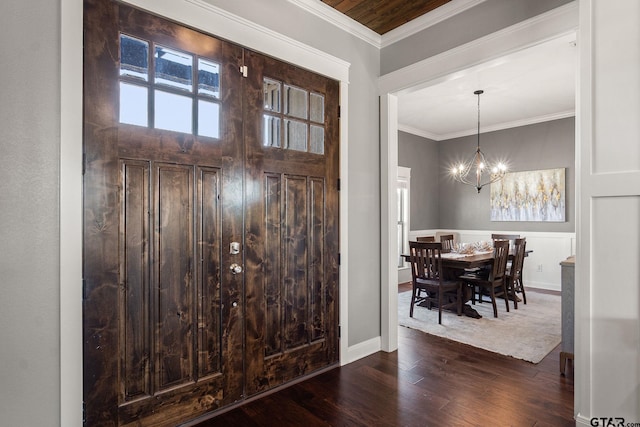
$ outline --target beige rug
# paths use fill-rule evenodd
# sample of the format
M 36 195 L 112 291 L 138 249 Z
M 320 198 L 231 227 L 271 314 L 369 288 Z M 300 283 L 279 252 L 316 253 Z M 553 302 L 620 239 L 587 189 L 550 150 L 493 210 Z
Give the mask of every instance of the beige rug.
M 473 307 L 483 316 L 480 320 L 464 316 L 457 316 L 455 312 L 443 311 L 441 326 L 437 320 L 438 309 L 431 310 L 418 306 L 414 306 L 414 318 L 409 317 L 411 291 L 398 294 L 398 316 L 400 325 L 497 353 L 528 361 L 534 363 L 538 363 L 561 342 L 561 296 L 528 291 L 527 296 L 527 304 L 519 303 L 518 310 L 513 310 L 513 304 L 510 304 L 510 312 L 506 313 L 503 300 L 498 301 L 498 318 L 494 318 L 491 303 L 477 303 Z

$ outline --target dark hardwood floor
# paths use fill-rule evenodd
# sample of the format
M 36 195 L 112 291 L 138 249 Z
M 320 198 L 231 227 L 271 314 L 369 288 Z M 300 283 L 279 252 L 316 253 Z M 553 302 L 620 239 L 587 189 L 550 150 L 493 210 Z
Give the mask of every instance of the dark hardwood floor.
M 198 427 L 231 426 L 464 426 L 573 426 L 573 399 L 574 387 L 572 366 L 568 366 L 567 378 L 559 374 L 559 345 L 537 365 L 486 351 L 403 327 L 399 327 L 399 349 L 391 353 L 380 352 L 339 368 L 334 369 L 197 424 Z

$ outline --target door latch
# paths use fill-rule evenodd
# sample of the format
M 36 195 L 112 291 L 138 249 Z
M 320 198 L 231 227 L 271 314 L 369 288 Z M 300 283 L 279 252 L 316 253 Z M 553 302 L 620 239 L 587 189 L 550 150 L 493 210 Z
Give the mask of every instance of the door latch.
M 238 265 L 237 263 L 233 263 L 230 267 L 231 273 L 234 275 L 241 273 L 242 273 L 243 270 L 242 266 Z

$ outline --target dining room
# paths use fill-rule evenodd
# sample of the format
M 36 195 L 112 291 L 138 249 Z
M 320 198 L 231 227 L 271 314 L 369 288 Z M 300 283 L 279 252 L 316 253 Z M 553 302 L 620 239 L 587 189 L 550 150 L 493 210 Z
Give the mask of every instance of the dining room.
M 450 78 L 426 88 L 410 90 L 398 97 L 398 248 L 400 255 L 409 253 L 409 243 L 421 236 L 434 236 L 437 242 L 442 235 L 452 234 L 457 245 L 471 249 L 491 240 L 492 233 L 510 233 L 526 238 L 528 253 L 523 266 L 522 277 L 532 301 L 509 313 L 498 303 L 498 315 L 503 331 L 496 328 L 489 304 L 474 304 L 472 313 L 482 306 L 482 321 L 461 327 L 460 331 L 441 333 L 447 326 L 438 328 L 438 322 L 419 317 L 435 315 L 420 307 L 418 316 L 409 316 L 409 293 L 398 295 L 398 320 L 400 325 L 418 329 L 478 346 L 497 340 L 477 332 L 493 329 L 497 336 L 506 336 L 512 330 L 531 329 L 531 342 L 522 341 L 522 347 L 554 347 L 559 335 L 546 337 L 545 329 L 560 330 L 561 263 L 576 251 L 575 216 L 575 34 L 565 34 L 485 67 L 458 73 Z M 487 175 L 477 182 L 474 168 L 465 186 L 451 171 L 462 162 L 474 163 L 474 151 L 482 151 L 486 163 L 503 163 L 507 170 L 495 183 Z M 412 281 L 409 260 L 398 256 L 398 281 L 400 292 Z M 524 320 L 526 327 L 505 323 L 505 316 L 522 315 L 526 309 L 539 324 Z M 444 314 L 443 325 L 457 323 L 456 313 L 449 311 Z M 534 362 L 544 357 L 527 354 L 519 358 Z M 538 308 L 546 311 L 533 314 Z M 549 341 L 544 345 L 535 340 Z

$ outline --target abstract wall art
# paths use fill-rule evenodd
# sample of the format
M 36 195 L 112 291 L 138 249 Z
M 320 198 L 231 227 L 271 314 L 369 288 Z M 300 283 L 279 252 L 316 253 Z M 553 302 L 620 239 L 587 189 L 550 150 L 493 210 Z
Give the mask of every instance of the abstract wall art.
M 566 209 L 565 196 L 565 168 L 556 168 L 556 169 L 516 172 L 507 173 L 502 180 L 491 184 L 490 198 L 491 216 L 491 221 L 530 221 L 553 222 L 564 222 Z

